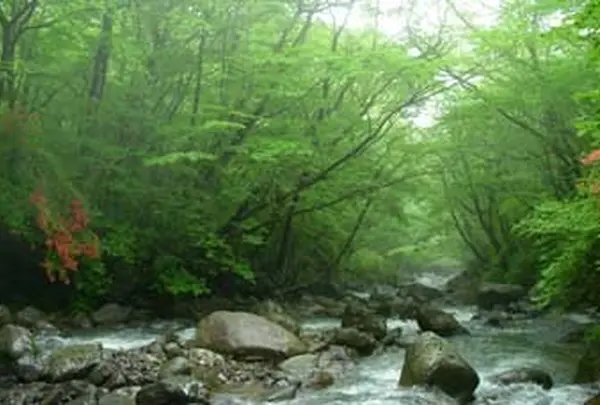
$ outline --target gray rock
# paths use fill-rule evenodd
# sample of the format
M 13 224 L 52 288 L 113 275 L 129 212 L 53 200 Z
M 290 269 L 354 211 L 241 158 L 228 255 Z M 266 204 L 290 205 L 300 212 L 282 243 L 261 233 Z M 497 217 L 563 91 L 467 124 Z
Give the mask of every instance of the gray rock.
M 103 306 L 94 312 L 91 316 L 92 321 L 98 325 L 114 325 L 126 322 L 129 318 L 132 312 L 132 308 L 123 306 L 114 303 L 110 303 Z
M 507 385 L 521 383 L 531 383 L 536 384 L 547 390 L 551 389 L 553 386 L 553 379 L 546 371 L 538 369 L 524 367 L 507 371 L 499 374 L 492 377 L 491 380 L 497 383 Z
M 0 305 L 0 327 L 5 325 L 8 324 L 12 323 L 13 319 L 12 313 L 8 307 L 4 305 Z
M 431 332 L 423 332 L 415 342 L 407 348 L 399 382 L 400 387 L 423 386 L 431 386 L 436 387 L 462 404 L 473 401 L 473 394 L 480 381 L 479 377 L 476 372 L 458 352 L 454 346 L 443 338 Z
M 304 343 L 294 334 L 277 324 L 257 315 L 244 312 L 216 311 L 201 320 L 198 325 L 196 334 L 198 346 L 221 353 L 231 354 L 242 357 L 277 358 L 285 358 L 304 353 L 307 349 Z
M 369 355 L 373 353 L 377 346 L 377 341 L 373 336 L 366 332 L 360 331 L 355 328 L 342 328 L 336 330 L 332 340 L 333 344 L 349 347 L 356 350 L 360 355 Z
M 420 329 L 425 332 L 429 331 L 441 336 L 446 337 L 463 334 L 469 334 L 468 330 L 458 322 L 454 316 L 442 310 L 424 305 L 425 306 L 420 307 L 417 313 L 417 322 Z
M 186 405 L 190 403 L 199 404 L 209 404 L 209 394 L 202 383 L 191 378 L 181 377 L 173 377 L 142 387 L 135 397 L 135 405 Z
M 28 329 L 16 325 L 8 324 L 0 328 L 0 356 L 4 356 L 9 358 L 15 360 L 25 355 L 25 354 L 33 352 L 35 347 L 32 334 Z
M 68 346 L 59 349 L 52 353 L 49 358 L 47 364 L 46 375 L 53 381 L 65 381 L 73 379 L 84 379 L 103 359 L 103 349 L 101 344 L 89 343 L 91 344 L 84 344 Z
M 505 308 L 514 303 L 526 297 L 527 291 L 521 286 L 508 284 L 484 283 L 479 288 L 477 295 L 477 304 L 481 309 L 491 310 L 495 308 Z

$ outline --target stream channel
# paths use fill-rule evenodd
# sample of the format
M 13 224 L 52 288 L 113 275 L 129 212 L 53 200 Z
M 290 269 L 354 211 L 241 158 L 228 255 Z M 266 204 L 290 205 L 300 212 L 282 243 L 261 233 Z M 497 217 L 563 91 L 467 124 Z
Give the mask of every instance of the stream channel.
M 571 385 L 577 362 L 582 352 L 581 345 L 558 343 L 560 337 L 579 324 L 591 322 L 589 316 L 578 314 L 539 318 L 512 323 L 502 328 L 494 328 L 472 319 L 476 308 L 460 307 L 447 307 L 471 332 L 472 336 L 462 336 L 451 338 L 462 354 L 479 373 L 481 380 L 474 405 L 580 405 L 599 391 L 599 387 Z M 396 389 L 405 351 L 396 348 L 361 360 L 356 368 L 330 388 L 321 391 L 300 393 L 296 399 L 278 403 L 293 405 L 448 405 L 454 403 L 438 394 L 419 389 L 401 390 Z M 176 327 L 183 338 L 191 339 L 195 330 L 189 326 L 163 322 L 136 328 L 87 332 L 64 338 L 50 337 L 54 343 L 69 344 L 99 342 L 107 348 L 124 349 L 142 346 L 151 342 L 167 330 Z M 530 384 L 501 386 L 490 383 L 489 376 L 517 367 L 536 367 L 548 371 L 553 378 L 555 386 L 549 392 Z M 339 326 L 339 319 L 312 319 L 304 322 L 303 327 L 309 329 L 324 329 Z M 415 321 L 388 320 L 389 328 L 402 327 L 405 335 L 417 334 L 418 328 Z M 430 277 L 426 282 L 431 285 L 439 283 Z M 248 401 L 241 400 L 235 404 L 252 404 Z

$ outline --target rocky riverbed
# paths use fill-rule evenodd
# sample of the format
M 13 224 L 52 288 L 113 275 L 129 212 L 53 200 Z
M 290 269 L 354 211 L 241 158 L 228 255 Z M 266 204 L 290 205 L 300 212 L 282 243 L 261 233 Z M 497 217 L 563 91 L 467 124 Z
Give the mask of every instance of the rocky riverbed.
M 124 322 L 119 326 L 86 328 L 61 334 L 46 320 L 39 318 L 24 323 L 23 314 L 2 318 L 5 324 L 0 331 L 0 352 L 4 357 L 0 393 L 0 405 L 49 404 L 91 405 L 244 404 L 275 402 L 312 405 L 343 404 L 398 405 L 454 404 L 451 391 L 457 386 L 462 393 L 476 377 L 475 404 L 520 405 L 561 405 L 582 404 L 599 392 L 597 386 L 571 384 L 584 348 L 579 342 L 568 343 L 566 337 L 576 335 L 583 325 L 592 321 L 589 315 L 562 316 L 536 313 L 525 306 L 514 289 L 500 287 L 502 305 L 506 308 L 482 311 L 480 307 L 452 304 L 445 293 L 422 283 L 413 283 L 397 288 L 381 288 L 367 298 L 362 294 L 348 294 L 342 298 L 307 297 L 292 310 L 271 302 L 263 302 L 249 309 L 256 314 L 218 311 L 200 321 Z M 405 364 L 406 347 L 423 338 L 422 330 L 433 331 L 451 346 L 476 376 L 451 379 L 450 385 L 438 378 L 428 389 L 417 381 L 399 389 L 398 383 Z M 462 368 L 449 368 L 443 360 L 428 366 L 437 375 L 465 376 Z M 411 369 L 419 369 L 425 362 L 419 360 Z

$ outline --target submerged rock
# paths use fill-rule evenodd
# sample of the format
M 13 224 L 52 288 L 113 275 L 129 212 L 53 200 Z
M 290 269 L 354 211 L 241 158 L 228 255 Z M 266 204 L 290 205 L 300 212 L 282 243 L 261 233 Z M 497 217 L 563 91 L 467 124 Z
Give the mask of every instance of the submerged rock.
M 407 348 L 399 382 L 399 387 L 424 386 L 431 386 L 439 389 L 462 404 L 471 401 L 475 390 L 479 384 L 480 380 L 476 372 L 458 352 L 454 346 L 443 338 L 431 332 L 423 332 L 415 342 Z
M 532 368 L 520 368 L 507 371 L 499 374 L 492 377 L 491 380 L 497 383 L 507 385 L 519 383 L 533 383 L 538 385 L 547 390 L 551 389 L 553 386 L 553 379 L 546 371 Z
M 269 394 L 266 398 L 266 402 L 275 402 L 293 400 L 296 396 L 298 391 L 302 385 L 301 382 L 295 382 L 287 387 L 282 388 L 274 392 Z

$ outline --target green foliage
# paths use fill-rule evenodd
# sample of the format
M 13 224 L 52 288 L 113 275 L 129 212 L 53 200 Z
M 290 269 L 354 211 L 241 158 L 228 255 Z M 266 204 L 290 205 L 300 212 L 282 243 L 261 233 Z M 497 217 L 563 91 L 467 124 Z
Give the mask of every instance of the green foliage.
M 139 4 L 109 1 L 102 7 L 90 0 L 60 2 L 53 0 L 38 9 L 35 2 L 4 7 L 2 16 L 25 15 L 14 49 L 15 60 L 0 61 L 6 74 L 0 77 L 0 138 L 0 226 L 43 249 L 27 200 L 32 190 L 43 184 L 51 204 L 61 210 L 74 195 L 91 207 L 92 226 L 102 239 L 102 263 L 85 265 L 74 281 L 77 305 L 89 307 L 111 295 L 138 294 L 194 297 L 211 293 L 226 278 L 255 291 L 273 291 L 303 282 L 351 280 L 395 282 L 399 273 L 446 258 L 459 259 L 489 279 L 537 285 L 540 303 L 556 302 L 565 305 L 580 300 L 600 302 L 587 287 L 596 275 L 598 212 L 594 196 L 577 188 L 582 180 L 593 183 L 598 176 L 581 168 L 579 158 L 599 143 L 597 32 L 580 31 L 593 26 L 598 7 L 584 1 L 577 10 L 554 0 L 507 1 L 495 26 L 475 27 L 457 6 L 451 9 L 465 25 L 433 34 L 414 27 L 402 42 L 373 29 L 355 29 L 325 22 L 323 5 L 248 2 L 184 0 L 177 5 L 153 0 Z M 434 107 L 439 110 L 437 122 L 419 128 L 413 119 Z M 551 28 L 548 22 L 560 14 L 568 17 Z M 375 9 L 377 2 L 363 0 L 360 8 Z

